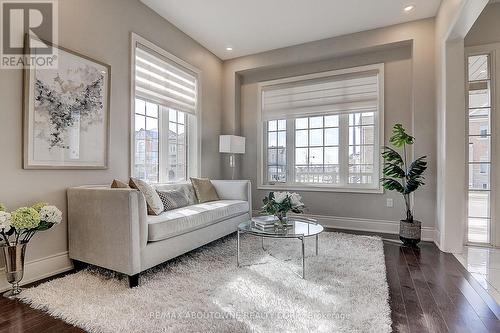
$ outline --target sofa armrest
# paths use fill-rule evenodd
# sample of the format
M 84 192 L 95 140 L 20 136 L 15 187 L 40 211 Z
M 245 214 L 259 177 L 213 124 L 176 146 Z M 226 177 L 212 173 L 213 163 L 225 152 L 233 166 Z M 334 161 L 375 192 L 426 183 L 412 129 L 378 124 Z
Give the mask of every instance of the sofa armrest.
M 112 189 L 108 187 L 96 187 L 83 187 L 69 188 L 67 192 L 68 200 L 69 255 L 71 258 L 130 275 L 140 273 L 140 253 L 147 241 L 147 211 L 144 197 L 139 191 L 131 189 Z
M 249 211 L 251 216 L 252 209 L 251 186 L 251 182 L 248 180 L 211 180 L 211 181 L 215 188 L 220 199 L 225 200 L 238 200 L 247 201 L 249 204 Z

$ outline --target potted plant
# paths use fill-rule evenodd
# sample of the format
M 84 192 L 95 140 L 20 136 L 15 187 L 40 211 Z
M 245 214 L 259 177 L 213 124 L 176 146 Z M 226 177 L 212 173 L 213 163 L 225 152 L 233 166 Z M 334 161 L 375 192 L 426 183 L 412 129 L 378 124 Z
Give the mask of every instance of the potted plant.
M 301 197 L 298 193 L 282 192 L 270 192 L 263 200 L 264 205 L 261 210 L 261 213 L 277 216 L 278 220 L 276 226 L 280 228 L 287 228 L 287 215 L 289 211 L 298 214 L 303 213 L 305 205 L 301 201 Z
M 400 221 L 400 227 L 399 236 L 404 245 L 409 246 L 415 246 L 420 242 L 421 236 L 421 222 L 414 219 L 413 208 L 412 195 L 420 186 L 424 185 L 424 173 L 427 168 L 426 156 L 419 157 L 409 164 L 407 155 L 408 155 L 407 147 L 413 144 L 415 140 L 411 135 L 407 134 L 401 123 L 393 126 L 393 134 L 390 139 L 390 143 L 395 147 L 402 150 L 403 157 L 396 150 L 389 147 L 384 147 L 384 151 L 382 154 L 385 164 L 383 170 L 383 177 L 381 180 L 384 189 L 391 191 L 396 191 L 403 196 L 405 202 L 406 218 Z
M 26 248 L 28 243 L 37 232 L 47 230 L 55 225 L 60 223 L 62 219 L 62 213 L 57 207 L 42 203 L 38 203 L 31 207 L 21 207 L 10 213 L 6 212 L 6 207 L 0 204 L 0 245 L 5 260 L 7 281 L 12 284 L 12 289 L 3 295 L 10 298 L 14 297 L 21 292 L 19 284 L 23 277 L 24 273 L 24 264 Z

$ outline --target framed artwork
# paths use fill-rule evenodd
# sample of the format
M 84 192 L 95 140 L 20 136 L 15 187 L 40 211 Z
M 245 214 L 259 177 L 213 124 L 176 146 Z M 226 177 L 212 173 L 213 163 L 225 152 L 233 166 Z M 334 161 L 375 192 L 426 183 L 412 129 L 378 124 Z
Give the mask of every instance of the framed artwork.
M 38 68 L 34 65 L 24 70 L 23 140 L 23 165 L 24 169 L 108 169 L 109 121 L 111 66 L 62 47 L 52 44 L 57 50 L 57 69 Z M 26 35 L 25 45 L 30 45 L 30 39 L 35 37 Z M 31 51 L 26 47 L 26 54 L 31 55 Z

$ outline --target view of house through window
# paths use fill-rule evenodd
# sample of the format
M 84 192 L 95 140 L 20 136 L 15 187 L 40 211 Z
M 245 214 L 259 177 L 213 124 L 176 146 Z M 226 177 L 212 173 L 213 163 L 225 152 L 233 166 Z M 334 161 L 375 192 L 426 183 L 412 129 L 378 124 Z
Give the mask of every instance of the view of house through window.
M 187 170 L 187 145 L 186 124 L 187 118 L 184 113 L 149 102 L 140 99 L 136 99 L 135 106 L 135 151 L 134 174 L 137 178 L 152 182 L 160 182 L 160 173 L 166 174 L 166 181 L 172 182 L 177 181 L 186 180 Z M 168 126 L 164 132 L 161 126 L 164 122 L 164 116 L 168 122 Z M 164 145 L 168 153 L 163 156 L 159 153 L 163 150 Z M 164 157 L 166 163 L 159 163 Z M 160 131 L 166 134 L 160 136 Z
M 137 178 L 152 182 L 159 182 L 159 106 L 155 104 L 144 101 L 140 99 L 136 99 L 135 104 L 135 151 L 134 174 Z

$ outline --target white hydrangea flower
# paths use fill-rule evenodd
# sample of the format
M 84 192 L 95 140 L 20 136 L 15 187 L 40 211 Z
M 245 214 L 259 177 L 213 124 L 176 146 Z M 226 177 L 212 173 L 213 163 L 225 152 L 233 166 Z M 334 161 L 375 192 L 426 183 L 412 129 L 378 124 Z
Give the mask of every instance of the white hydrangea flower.
M 287 198 L 288 194 L 287 192 L 274 192 L 274 201 L 279 204 L 281 203 Z
M 55 224 L 59 224 L 62 220 L 62 213 L 57 207 L 48 205 L 50 206 L 44 206 L 40 211 L 40 217 L 41 221 L 42 221 Z
M 290 196 L 291 203 L 293 207 L 296 207 L 303 206 L 303 204 L 301 200 L 302 199 L 300 195 L 297 193 L 291 193 Z
M 0 211 L 0 230 L 6 229 L 10 228 L 11 224 L 11 214 L 7 212 L 3 211 Z

